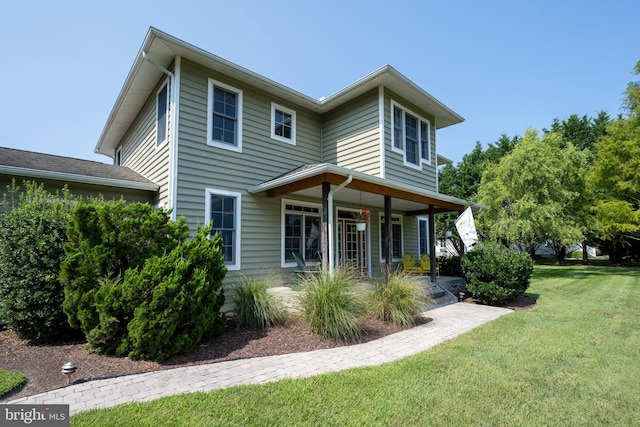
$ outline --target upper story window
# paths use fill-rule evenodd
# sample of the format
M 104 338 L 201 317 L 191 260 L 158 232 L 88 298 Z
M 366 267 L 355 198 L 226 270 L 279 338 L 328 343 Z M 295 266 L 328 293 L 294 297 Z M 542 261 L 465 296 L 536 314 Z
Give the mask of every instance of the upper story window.
M 165 82 L 157 92 L 156 115 L 156 148 L 167 142 L 168 132 L 168 121 L 169 101 L 168 82 Z
M 116 151 L 115 160 L 114 158 L 114 163 L 116 166 L 120 166 L 121 164 L 121 148 L 120 148 Z
M 294 145 L 296 142 L 296 112 L 292 110 L 274 103 L 271 103 L 271 138 Z
M 206 188 L 205 193 L 205 214 L 208 219 L 207 224 L 212 223 L 212 234 L 219 232 L 223 241 L 222 250 L 224 257 L 224 264 L 231 270 L 236 270 L 240 268 L 240 205 L 241 197 L 240 193 Z
M 393 137 L 392 146 L 393 150 L 404 154 L 404 164 L 414 167 L 421 167 L 421 163 L 430 162 L 430 122 L 396 103 L 392 101 L 391 105 L 392 109 L 392 121 Z
M 209 78 L 208 104 L 207 143 L 215 146 L 240 152 L 242 151 L 242 107 L 243 91 Z

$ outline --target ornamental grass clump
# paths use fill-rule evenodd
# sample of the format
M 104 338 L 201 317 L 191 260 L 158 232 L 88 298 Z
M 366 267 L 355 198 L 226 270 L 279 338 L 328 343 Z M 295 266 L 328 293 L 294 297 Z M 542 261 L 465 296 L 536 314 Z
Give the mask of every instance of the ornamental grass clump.
M 233 293 L 235 305 L 235 310 L 237 318 L 237 327 L 256 328 L 265 328 L 276 325 L 283 324 L 286 319 L 284 308 L 281 302 L 273 294 L 268 291 L 268 279 L 249 279 L 243 275 L 241 282 L 237 284 L 233 287 Z
M 359 319 L 364 307 L 360 297 L 356 293 L 356 280 L 351 273 L 343 269 L 337 269 L 332 277 L 328 271 L 323 271 L 318 274 L 308 275 L 303 280 L 300 301 L 305 319 L 309 325 L 312 332 L 323 337 L 346 342 L 359 341 L 362 333 L 362 326 Z
M 433 302 L 431 298 L 420 283 L 417 277 L 409 275 L 402 271 L 391 272 L 376 280 L 374 290 L 367 295 L 368 307 L 371 315 L 376 318 L 396 325 L 407 326 L 413 326 L 416 322 L 417 316 L 429 306 Z

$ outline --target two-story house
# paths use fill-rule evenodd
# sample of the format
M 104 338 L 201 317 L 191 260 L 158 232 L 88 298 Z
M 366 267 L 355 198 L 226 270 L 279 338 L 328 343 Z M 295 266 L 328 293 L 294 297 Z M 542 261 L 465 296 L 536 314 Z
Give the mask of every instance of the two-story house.
M 453 111 L 387 64 L 345 88 L 323 99 L 312 98 L 160 31 L 150 28 L 94 150 L 114 159 L 114 164 L 126 166 L 159 186 L 154 202 L 158 206 L 172 210 L 173 217 L 184 216 L 192 229 L 212 221 L 214 230 L 221 232 L 230 281 L 240 272 L 245 275 L 291 273 L 296 266 L 295 252 L 308 263 L 323 263 L 330 270 L 345 265 L 368 275 L 401 260 L 402 253 L 429 253 L 435 262 L 434 215 L 441 212 L 461 212 L 471 203 L 437 193 L 436 130 L 464 121 Z M 366 229 L 358 232 L 354 215 L 363 207 L 372 211 Z

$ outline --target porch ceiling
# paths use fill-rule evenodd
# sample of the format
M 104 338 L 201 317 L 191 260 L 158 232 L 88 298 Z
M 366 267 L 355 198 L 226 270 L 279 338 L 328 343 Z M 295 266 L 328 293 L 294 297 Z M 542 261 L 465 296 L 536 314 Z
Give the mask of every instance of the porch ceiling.
M 335 203 L 356 203 L 366 207 L 383 209 L 384 205 L 384 196 L 392 196 L 392 209 L 403 211 L 410 215 L 428 214 L 429 205 L 433 205 L 436 213 L 451 212 L 460 212 L 470 206 L 480 209 L 486 207 L 466 201 L 393 181 L 387 180 L 330 164 L 321 164 L 317 165 L 307 165 L 276 178 L 249 189 L 250 193 L 266 192 L 268 197 L 279 197 L 289 195 L 294 195 L 321 198 L 322 194 L 322 182 L 329 182 L 333 188 L 345 182 L 350 175 L 353 180 L 345 187 L 333 195 Z

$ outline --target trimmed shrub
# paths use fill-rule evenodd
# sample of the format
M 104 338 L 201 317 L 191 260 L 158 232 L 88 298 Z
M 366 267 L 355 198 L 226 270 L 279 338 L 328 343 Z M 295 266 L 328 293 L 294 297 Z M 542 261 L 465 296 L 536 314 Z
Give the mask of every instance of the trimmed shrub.
M 222 280 L 226 273 L 221 252 L 221 240 L 218 233 L 209 240 L 210 227 L 199 229 L 196 237 L 163 255 L 149 258 L 140 269 L 129 268 L 122 278 L 102 278 L 101 287 L 95 292 L 94 303 L 99 323 L 86 334 L 90 347 L 101 353 L 128 356 L 133 359 L 148 359 L 160 361 L 178 353 L 191 349 L 203 340 L 223 332 L 227 318 L 219 311 L 223 303 Z
M 374 291 L 367 295 L 367 306 L 371 315 L 378 319 L 398 325 L 407 326 L 411 326 L 415 324 L 416 317 L 427 308 L 431 301 L 430 297 L 426 294 L 417 277 L 409 275 L 401 271 L 384 275 L 381 279 L 376 280 Z
M 266 280 L 250 279 L 243 277 L 241 282 L 233 287 L 233 291 L 235 306 L 235 310 L 237 317 L 237 327 L 258 328 L 266 328 L 270 326 L 284 323 L 286 318 L 283 305 L 274 295 L 268 292 L 268 285 Z
M 301 284 L 302 289 L 300 300 L 303 311 L 303 315 L 312 332 L 323 337 L 347 342 L 359 340 L 362 332 L 362 327 L 358 318 L 364 307 L 362 302 L 354 291 L 355 281 L 353 275 L 344 269 L 337 269 L 332 278 L 328 271 L 323 271 L 318 274 L 305 275 Z
M 492 305 L 497 305 L 505 303 L 524 293 L 528 287 L 533 269 L 533 261 L 529 255 L 523 252 L 517 252 L 496 244 L 486 243 L 482 245 L 477 245 L 461 260 L 463 272 L 466 278 L 467 290 L 482 303 Z
M 164 255 L 150 258 L 141 270 L 129 269 L 125 275 L 122 293 L 125 301 L 135 301 L 137 295 L 143 295 L 143 301 L 134 308 L 132 319 L 127 326 L 128 335 L 116 352 L 121 355 L 127 354 L 131 359 L 148 359 L 160 361 L 179 353 L 192 349 L 201 342 L 223 332 L 226 325 L 226 317 L 220 310 L 225 300 L 222 287 L 222 281 L 226 273 L 222 251 L 222 239 L 218 233 L 209 239 L 211 227 L 200 227 L 195 237 Z
M 461 256 L 444 256 L 438 258 L 439 264 L 440 275 L 446 276 L 462 277 Z
M 186 239 L 190 233 L 183 217 L 174 222 L 170 221 L 169 212 L 157 209 L 145 203 L 126 204 L 122 201 L 112 202 L 79 203 L 72 209 L 67 232 L 68 241 L 64 247 L 66 257 L 61 265 L 60 279 L 64 286 L 64 310 L 71 325 L 82 330 L 87 336 L 100 322 L 95 306 L 95 295 L 104 279 L 115 280 L 123 276 L 126 270 L 141 268 L 148 257 L 159 256 L 171 251 Z
M 72 333 L 63 310 L 64 290 L 58 278 L 60 265 L 65 256 L 63 247 L 66 240 L 66 232 L 69 216 L 71 197 L 68 191 L 52 195 L 33 182 L 26 182 L 24 191 L 14 183 L 8 187 L 8 196 L 2 201 L 2 208 L 5 212 L 0 217 L 0 298 L 0 311 L 2 317 L 21 339 L 37 342 L 48 342 L 60 339 L 68 339 Z

